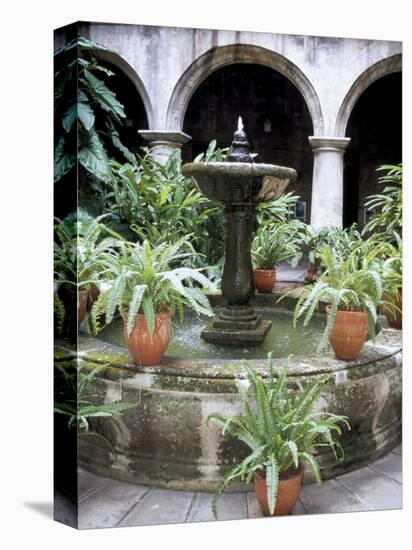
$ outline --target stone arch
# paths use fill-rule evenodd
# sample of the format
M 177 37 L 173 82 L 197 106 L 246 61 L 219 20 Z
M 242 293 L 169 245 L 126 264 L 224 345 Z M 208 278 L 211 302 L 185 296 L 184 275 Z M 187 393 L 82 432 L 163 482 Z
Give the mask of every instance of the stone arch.
M 320 103 L 314 88 L 310 81 L 296 65 L 282 55 L 262 47 L 246 44 L 234 44 L 226 46 L 216 47 L 206 52 L 192 63 L 181 76 L 174 89 L 168 107 L 166 119 L 166 127 L 170 130 L 182 129 L 185 113 L 191 97 L 201 83 L 216 70 L 232 64 L 241 63 L 260 64 L 274 69 L 290 80 L 302 94 L 310 113 L 315 136 L 323 134 L 324 122 Z
M 337 117 L 335 127 L 335 136 L 344 136 L 345 134 L 350 115 L 357 101 L 365 90 L 375 81 L 382 77 L 402 70 L 402 58 L 400 53 L 392 56 L 382 59 L 371 66 L 358 76 L 347 93 L 340 107 Z
M 103 50 L 96 50 L 94 53 L 98 59 L 104 60 L 116 67 L 126 75 L 136 89 L 143 103 L 146 113 L 149 128 L 151 127 L 153 120 L 153 109 L 149 95 L 143 82 L 132 66 L 122 57 L 115 52 Z

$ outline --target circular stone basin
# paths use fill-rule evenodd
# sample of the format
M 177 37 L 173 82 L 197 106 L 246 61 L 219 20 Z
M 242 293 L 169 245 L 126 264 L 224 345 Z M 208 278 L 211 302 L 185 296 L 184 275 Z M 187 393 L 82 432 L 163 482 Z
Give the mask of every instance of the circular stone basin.
M 323 331 L 325 322 L 323 315 L 314 316 L 309 326 L 293 328 L 292 313 L 286 309 L 276 308 L 256 308 L 257 313 L 261 313 L 264 319 L 272 321 L 272 327 L 261 345 L 254 347 L 226 346 L 216 345 L 204 341 L 199 335 L 211 318 L 206 317 L 199 317 L 193 314 L 187 313 L 183 322 L 174 321 L 171 340 L 166 352 L 167 357 L 187 359 L 266 359 L 269 352 L 272 351 L 274 357 L 285 357 L 292 354 L 301 355 L 303 350 L 308 354 L 314 354 Z M 122 320 L 119 318 L 103 329 L 99 334 L 99 339 L 109 343 L 124 347 Z
M 222 479 L 222 472 L 245 456 L 245 448 L 227 435 L 223 436 L 213 423 L 207 424 L 206 419 L 211 412 L 233 415 L 242 411 L 235 380 L 243 377 L 240 359 L 206 358 L 182 358 L 165 356 L 161 364 L 149 367 L 136 366 L 125 348 L 80 333 L 77 347 L 63 340 L 56 343 L 55 361 L 63 365 L 69 361 L 80 361 L 87 368 L 101 367 L 92 389 L 96 403 L 122 402 L 135 403 L 136 407 L 123 412 L 114 423 L 105 418 L 95 418 L 94 427 L 109 438 L 116 450 L 116 456 L 96 437 L 79 438 L 79 463 L 93 472 L 121 480 L 162 487 L 199 491 L 214 491 Z M 341 442 L 345 450 L 345 459 L 339 462 L 335 461 L 330 453 L 320 453 L 319 458 L 323 480 L 356 469 L 387 453 L 400 442 L 401 433 L 402 365 L 402 332 L 394 329 L 383 329 L 375 340 L 365 344 L 357 360 L 348 362 L 337 360 L 331 351 L 320 356 L 311 355 L 306 344 L 301 346 L 301 352 L 288 360 L 288 384 L 297 388 L 297 382 L 304 384 L 316 377 L 325 376 L 328 382 L 326 390 L 316 404 L 316 409 L 349 416 L 352 430 L 343 432 Z M 248 358 L 249 364 L 264 377 L 268 375 L 268 360 L 264 358 Z M 286 357 L 272 360 L 276 369 L 284 365 Z M 305 471 L 305 482 L 311 482 L 313 478 L 309 466 Z M 232 490 L 245 490 L 242 483 L 233 485 Z M 231 347 L 233 355 L 239 351 Z

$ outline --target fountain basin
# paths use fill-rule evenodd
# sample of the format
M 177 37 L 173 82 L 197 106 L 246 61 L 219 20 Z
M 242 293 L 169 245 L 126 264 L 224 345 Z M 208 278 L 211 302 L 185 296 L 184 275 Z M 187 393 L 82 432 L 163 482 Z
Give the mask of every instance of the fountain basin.
M 206 162 L 204 163 L 189 163 L 182 166 L 182 171 L 185 176 L 194 178 L 200 190 L 207 198 L 228 204 L 255 204 L 277 199 L 284 193 L 289 184 L 296 180 L 297 174 L 294 169 L 275 165 L 260 163 L 230 162 Z
M 151 367 L 136 367 L 124 348 L 84 335 L 79 338 L 78 352 L 66 342 L 60 341 L 56 350 L 56 360 L 62 364 L 79 358 L 87 368 L 104 367 L 96 379 L 93 387 L 96 402 L 135 402 L 136 408 L 123 412 L 116 427 L 103 419 L 96 419 L 96 427 L 110 438 L 116 448 L 117 459 L 104 445 L 90 437 L 79 439 L 79 459 L 82 466 L 96 473 L 122 480 L 156 486 L 198 491 L 213 491 L 221 481 L 222 471 L 244 456 L 245 449 L 241 444 L 226 436 L 222 437 L 214 423 L 206 426 L 206 418 L 212 412 L 235 414 L 242 409 L 235 383 L 242 375 L 239 359 L 178 359 L 166 356 L 160 365 Z M 336 360 L 331 352 L 321 355 L 296 355 L 289 360 L 290 383 L 304 382 L 326 374 L 329 383 L 327 391 L 317 403 L 317 409 L 348 415 L 352 425 L 352 431 L 344 433 L 341 441 L 346 451 L 345 460 L 336 463 L 329 453 L 319 456 L 324 479 L 361 467 L 389 451 L 399 443 L 401 436 L 402 355 L 401 350 L 401 332 L 394 329 L 383 329 L 376 339 L 367 343 L 356 361 L 348 362 Z M 250 365 L 264 376 L 268 371 L 268 361 L 264 359 L 249 359 Z M 285 358 L 278 358 L 273 361 L 276 366 L 284 365 Z M 313 480 L 308 467 L 305 477 L 306 482 Z M 233 490 L 245 490 L 242 484 L 233 485 Z

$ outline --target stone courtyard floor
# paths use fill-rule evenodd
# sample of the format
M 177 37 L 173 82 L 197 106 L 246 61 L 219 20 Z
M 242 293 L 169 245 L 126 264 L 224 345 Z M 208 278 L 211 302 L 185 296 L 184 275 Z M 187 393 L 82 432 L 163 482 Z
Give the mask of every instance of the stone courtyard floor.
M 79 472 L 79 528 L 83 529 L 209 521 L 214 521 L 210 506 L 212 495 L 208 493 L 199 493 L 162 489 L 121 482 L 94 475 L 82 469 Z M 293 515 L 348 512 L 397 509 L 402 508 L 402 453 L 400 444 L 392 452 L 363 468 L 326 481 L 320 485 L 314 484 L 303 485 L 298 503 L 293 511 Z M 253 492 L 247 493 L 226 493 L 220 496 L 218 503 L 219 520 L 231 520 L 263 517 Z

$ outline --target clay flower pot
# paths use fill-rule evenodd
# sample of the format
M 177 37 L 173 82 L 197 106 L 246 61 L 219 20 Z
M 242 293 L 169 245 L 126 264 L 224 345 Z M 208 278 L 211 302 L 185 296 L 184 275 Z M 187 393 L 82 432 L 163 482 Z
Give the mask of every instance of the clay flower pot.
M 316 267 L 313 263 L 309 263 L 305 277 L 305 282 L 310 283 L 314 282 L 315 278 L 316 280 L 317 271 Z
M 382 309 L 387 319 L 388 323 L 390 327 L 398 329 L 402 329 L 402 289 L 399 290 L 399 298 L 394 300 L 394 304 L 398 309 L 394 310 L 390 308 L 387 304 L 384 304 Z M 388 301 L 393 301 L 388 298 L 389 297 L 384 295 L 384 299 Z
M 137 314 L 135 324 L 130 336 L 127 335 L 127 313 L 125 320 L 123 329 L 124 339 L 128 349 L 136 364 L 141 365 L 155 365 L 160 363 L 162 357 L 169 344 L 171 331 L 171 312 L 170 310 L 156 314 L 155 320 L 155 327 L 153 335 L 151 335 L 144 314 Z
M 77 309 L 77 329 L 79 329 L 84 319 L 87 310 L 87 306 L 89 293 L 89 289 L 81 289 L 77 290 L 66 290 L 64 296 L 65 294 L 66 309 L 67 307 L 68 315 L 71 320 L 70 325 L 72 325 L 70 329 L 72 331 L 76 330 L 75 329 L 74 313 Z
M 292 513 L 293 509 L 296 504 L 299 497 L 304 471 L 303 466 L 296 473 L 296 471 L 291 474 L 281 473 L 278 490 L 275 509 L 273 514 L 270 514 L 267 497 L 267 486 L 265 473 L 261 471 L 254 472 L 254 480 L 255 494 L 264 515 L 269 516 L 273 515 L 276 516 L 288 515 Z
M 337 359 L 348 360 L 353 360 L 357 358 L 363 345 L 366 340 L 368 332 L 368 323 L 366 313 L 361 311 L 342 311 L 338 310 L 336 315 L 335 324 L 329 339 L 331 345 L 335 353 Z M 326 311 L 328 317 L 331 306 L 327 306 Z
M 274 287 L 276 279 L 276 269 L 254 269 L 254 279 L 256 290 L 260 293 L 271 293 Z
M 87 305 L 87 311 L 90 312 L 95 301 L 97 301 L 98 297 L 99 297 L 100 293 L 99 289 L 95 283 L 91 283 L 90 285 L 88 298 Z

